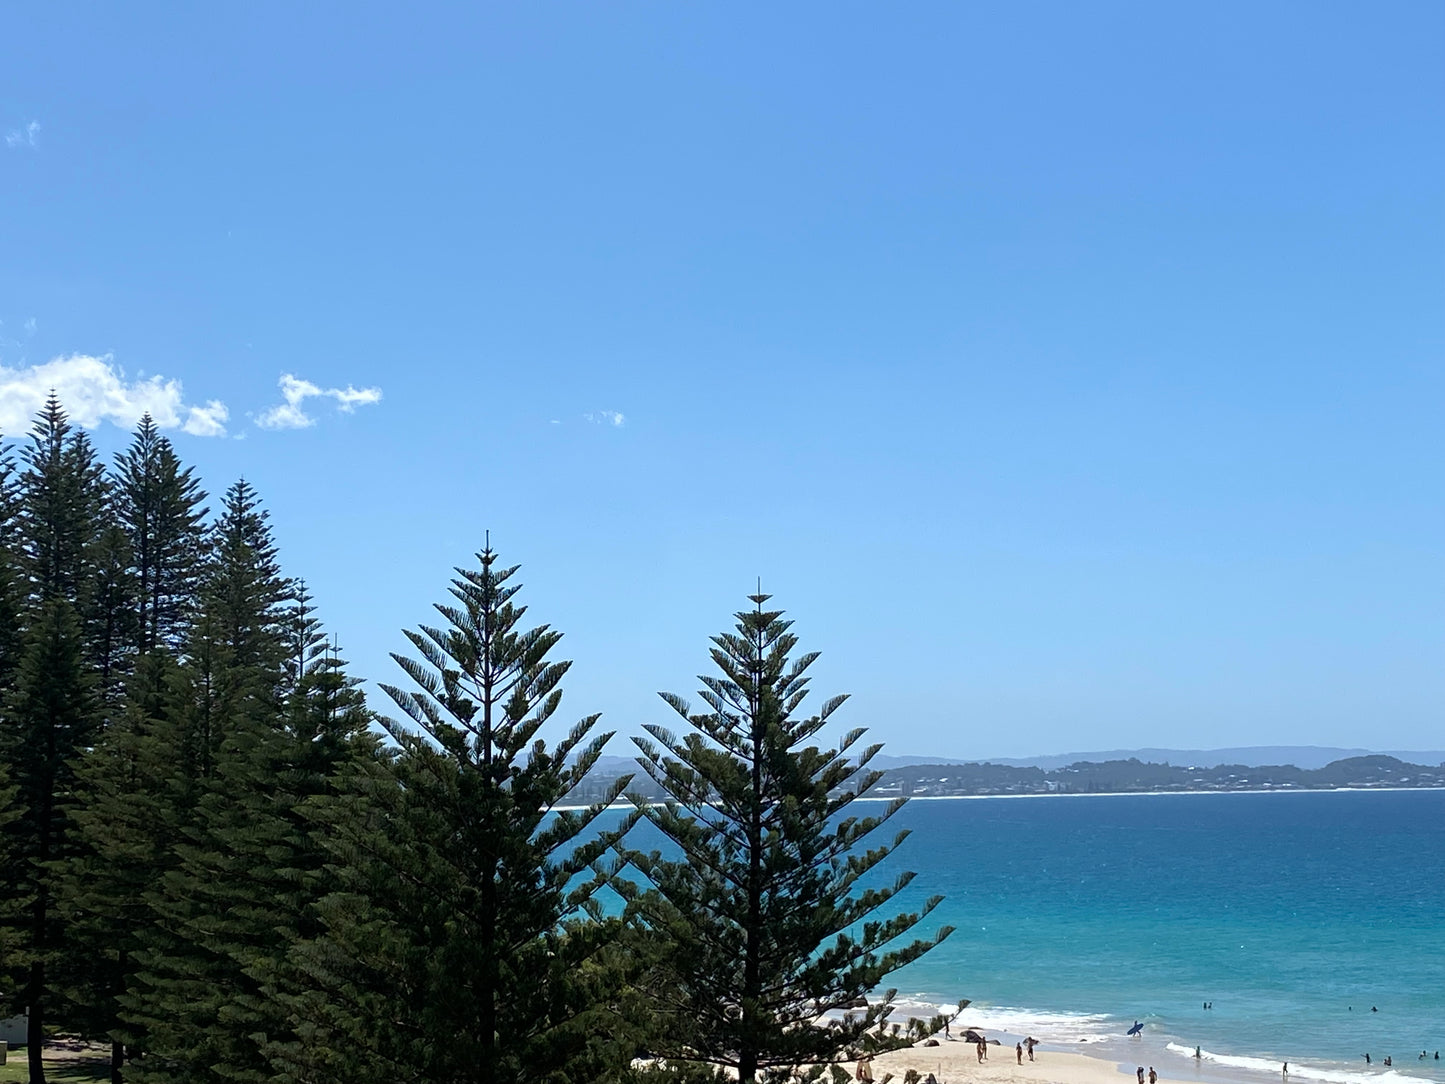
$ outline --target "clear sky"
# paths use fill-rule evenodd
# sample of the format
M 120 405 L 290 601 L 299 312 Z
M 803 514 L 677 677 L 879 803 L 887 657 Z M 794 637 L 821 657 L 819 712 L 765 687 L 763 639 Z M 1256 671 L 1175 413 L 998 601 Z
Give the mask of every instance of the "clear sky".
M 566 632 L 569 719 L 594 710 L 623 732 L 669 717 L 655 690 L 694 691 L 708 643 L 761 578 L 819 660 L 816 689 L 855 695 L 839 718 L 872 728 L 893 753 L 1004 756 L 1140 745 L 1326 744 L 1439 749 L 1445 730 L 1445 3 L 1118 3 L 11 4 L 0 21 L 0 427 L 13 436 L 52 384 L 109 454 L 149 407 L 214 493 L 245 474 L 268 501 L 288 572 L 306 578 L 358 674 L 395 680 L 388 658 L 490 531 L 503 557 L 521 563 L 532 616 Z

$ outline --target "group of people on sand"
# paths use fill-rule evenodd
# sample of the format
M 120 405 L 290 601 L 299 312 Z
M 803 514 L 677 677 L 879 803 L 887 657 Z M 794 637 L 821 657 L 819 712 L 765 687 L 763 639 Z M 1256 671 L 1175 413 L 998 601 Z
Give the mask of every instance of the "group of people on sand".
M 1016 1044 L 1017 1064 L 1022 1065 L 1026 1054 L 1030 1063 L 1035 1060 L 1034 1050 L 1038 1044 L 1038 1040 L 1028 1037 Z M 980 1064 L 987 1061 L 987 1040 L 980 1036 L 976 1039 L 975 1044 L 977 1059 Z
M 1148 1084 L 1157 1084 L 1158 1078 L 1157 1074 L 1153 1066 L 1149 1066 L 1147 1076 Z M 1144 1066 L 1139 1066 L 1137 1069 L 1137 1080 L 1138 1084 L 1145 1084 L 1146 1076 Z

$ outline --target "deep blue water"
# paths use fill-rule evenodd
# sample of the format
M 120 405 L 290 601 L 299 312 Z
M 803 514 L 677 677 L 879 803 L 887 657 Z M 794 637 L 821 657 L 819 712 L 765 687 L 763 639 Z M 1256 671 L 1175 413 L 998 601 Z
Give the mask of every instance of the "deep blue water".
M 975 1003 L 964 1018 L 1011 1033 L 1028 1030 L 1060 1049 L 1081 1039 L 1111 1039 L 1094 1052 L 1166 1064 L 1175 1079 L 1194 1069 L 1193 1048 L 1201 1046 L 1205 1064 L 1279 1073 L 1280 1061 L 1290 1061 L 1292 1077 L 1343 1079 L 1384 1076 L 1383 1057 L 1392 1055 L 1395 1072 L 1445 1081 L 1445 1061 L 1417 1060 L 1422 1049 L 1445 1052 L 1445 791 L 1024 798 L 911 802 L 893 821 L 914 831 L 891 861 L 918 874 L 912 901 L 929 892 L 947 896 L 927 925 L 954 924 L 958 931 L 934 952 L 888 981 L 908 1000 L 942 1003 L 968 996 Z M 1145 1043 L 1136 1050 L 1113 1041 L 1135 1018 L 1146 1023 Z

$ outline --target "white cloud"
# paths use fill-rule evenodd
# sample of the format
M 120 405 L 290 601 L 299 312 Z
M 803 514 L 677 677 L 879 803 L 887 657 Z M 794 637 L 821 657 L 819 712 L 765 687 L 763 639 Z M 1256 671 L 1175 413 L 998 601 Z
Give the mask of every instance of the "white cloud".
M 8 148 L 34 147 L 37 143 L 37 136 L 41 126 L 38 121 L 33 120 L 21 128 L 12 130 L 5 135 L 5 142 Z
M 188 415 L 182 427 L 186 433 L 199 436 L 225 436 L 225 424 L 229 417 L 229 412 L 225 404 L 217 400 L 211 400 L 204 406 L 191 406 L 188 410 Z
M 197 436 L 224 436 L 228 410 L 222 402 L 213 399 L 201 407 L 185 403 L 181 381 L 155 376 L 127 380 L 124 370 L 114 364 L 110 355 L 92 356 L 77 354 L 14 370 L 0 365 L 0 431 L 13 436 L 28 429 L 53 389 L 74 424 L 93 429 L 105 421 L 130 429 L 148 411 L 159 428 L 178 428 Z
M 269 429 L 305 428 L 315 424 L 316 419 L 305 411 L 303 405 L 308 398 L 332 398 L 340 411 L 350 413 L 359 405 L 375 404 L 382 399 L 381 389 L 374 387 L 359 389 L 349 384 L 344 388 L 322 388 L 311 382 L 287 373 L 282 375 L 278 383 L 285 401 L 265 411 L 255 419 L 258 426 Z
M 583 415 L 584 419 L 592 424 L 607 425 L 615 427 L 621 427 L 625 425 L 626 418 L 622 413 L 611 410 L 602 410 L 587 413 Z

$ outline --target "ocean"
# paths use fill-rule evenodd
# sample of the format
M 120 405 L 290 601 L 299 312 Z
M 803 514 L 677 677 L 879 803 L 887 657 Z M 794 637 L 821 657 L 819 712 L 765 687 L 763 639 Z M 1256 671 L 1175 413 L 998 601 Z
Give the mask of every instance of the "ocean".
M 1445 791 L 1422 791 L 1048 797 L 910 801 L 891 824 L 913 830 L 887 866 L 918 873 L 904 904 L 936 892 L 947 897 L 922 928 L 953 925 L 957 931 L 942 945 L 886 982 L 899 989 L 900 1012 L 972 999 L 955 1027 L 975 1025 L 1009 1043 L 1030 1032 L 1049 1050 L 1070 1050 L 1156 1068 L 1166 1080 L 1279 1079 L 1287 1060 L 1291 1079 L 1360 1084 L 1424 1079 L 1445 1082 L 1445 1013 Z M 1137 1020 L 1145 1025 L 1139 1039 L 1125 1039 L 1124 1031 Z

